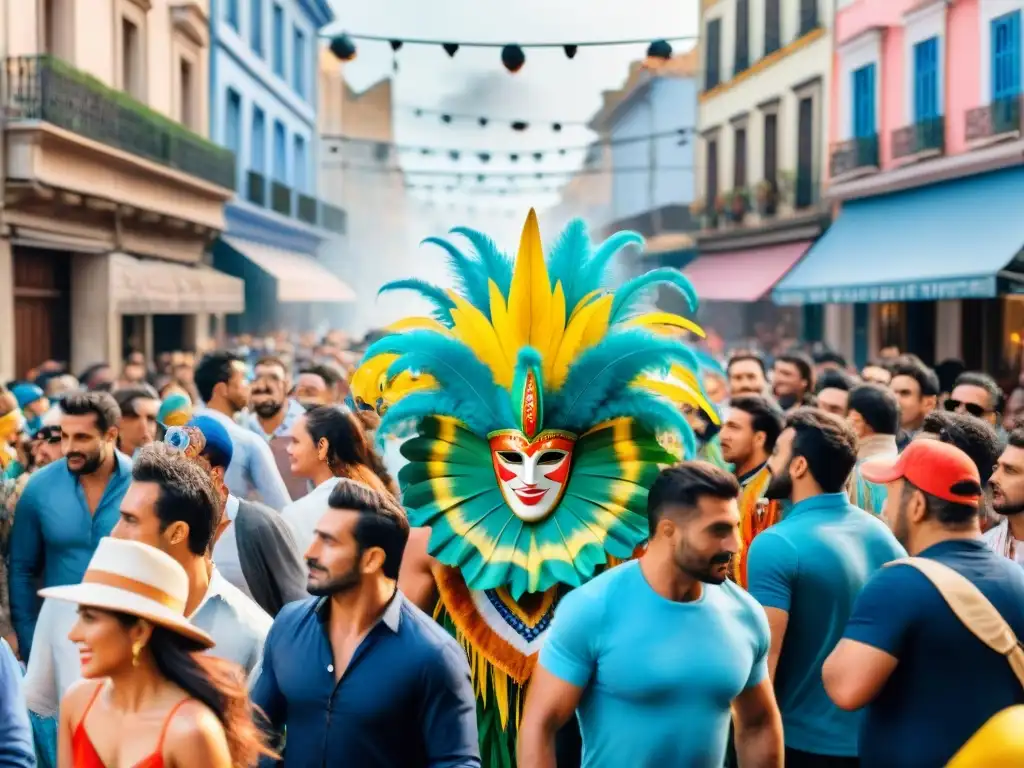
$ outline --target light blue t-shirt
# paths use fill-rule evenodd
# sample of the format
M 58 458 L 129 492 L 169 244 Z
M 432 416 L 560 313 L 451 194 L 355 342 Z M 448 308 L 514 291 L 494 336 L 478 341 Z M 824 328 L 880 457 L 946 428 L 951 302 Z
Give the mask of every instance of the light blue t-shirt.
M 814 754 L 845 757 L 857 757 L 862 712 L 844 712 L 834 705 L 824 690 L 821 675 L 823 663 L 841 638 L 857 595 L 870 576 L 887 562 L 907 555 L 882 520 L 850 504 L 846 493 L 819 495 L 794 505 L 781 521 L 756 536 L 749 550 L 747 564 L 749 593 L 765 607 L 788 611 L 789 619 L 775 678 L 776 697 L 782 714 L 785 743 L 790 748 Z
M 731 701 L 744 690 L 766 680 L 769 631 L 763 609 L 741 589 L 729 581 L 720 585 L 705 584 L 700 599 L 686 603 L 670 601 L 656 593 L 648 584 L 637 560 L 615 567 L 568 594 L 559 605 L 538 661 L 550 674 L 585 690 L 577 711 L 583 742 L 582 768 L 664 768 L 671 765 L 692 768 L 720 768 L 724 762 L 729 729 Z

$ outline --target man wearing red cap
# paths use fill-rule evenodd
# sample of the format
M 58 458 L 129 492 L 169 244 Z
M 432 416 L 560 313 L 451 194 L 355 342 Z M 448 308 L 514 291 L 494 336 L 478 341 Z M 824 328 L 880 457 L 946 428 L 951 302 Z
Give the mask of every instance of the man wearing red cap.
M 897 563 L 874 574 L 859 595 L 843 637 L 822 668 L 826 692 L 839 707 L 849 710 L 868 708 L 859 744 L 862 765 L 910 768 L 946 765 L 964 744 L 996 713 L 1024 702 L 1024 691 L 1006 658 L 987 647 L 957 617 L 929 577 L 912 565 Z M 963 451 L 949 444 L 928 440 L 912 442 L 899 457 L 866 463 L 861 471 L 869 481 L 887 484 L 888 499 L 882 514 L 911 555 L 940 563 L 973 583 L 1019 636 L 1024 638 L 1024 569 L 989 550 L 981 539 L 977 511 L 983 492 L 977 467 Z

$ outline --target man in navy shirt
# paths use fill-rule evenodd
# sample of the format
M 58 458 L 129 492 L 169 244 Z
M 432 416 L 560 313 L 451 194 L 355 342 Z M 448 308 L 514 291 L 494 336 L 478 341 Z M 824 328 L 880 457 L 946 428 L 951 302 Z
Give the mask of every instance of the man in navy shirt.
M 356 766 L 370 768 L 480 768 L 475 699 L 465 652 L 444 629 L 405 599 L 397 587 L 398 571 L 410 530 L 403 510 L 390 498 L 353 481 L 341 480 L 333 489 L 306 556 L 309 573 L 307 589 L 315 598 L 286 605 L 278 614 L 265 643 L 262 670 L 253 686 L 252 701 L 265 713 L 272 731 L 288 730 L 283 766 Z
M 860 740 L 861 764 L 879 768 L 931 768 L 945 764 L 991 716 L 1008 707 L 1024 703 L 1024 691 L 1006 659 L 982 643 L 959 620 L 927 577 L 911 565 L 897 564 L 877 572 L 861 592 L 842 639 L 825 664 L 822 677 L 829 696 L 841 709 L 867 709 Z M 967 455 L 954 446 L 934 441 L 914 441 L 899 458 L 864 464 L 864 475 L 874 482 L 887 482 L 888 496 L 884 515 L 910 554 L 942 563 L 966 577 L 986 596 L 1019 637 L 1024 637 L 1024 569 L 988 549 L 979 535 L 978 507 L 983 494 L 977 467 Z

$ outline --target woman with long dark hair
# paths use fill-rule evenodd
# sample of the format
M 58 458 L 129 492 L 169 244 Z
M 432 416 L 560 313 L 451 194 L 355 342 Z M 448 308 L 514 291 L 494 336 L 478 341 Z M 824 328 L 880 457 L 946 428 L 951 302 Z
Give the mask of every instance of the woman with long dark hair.
M 315 488 L 307 495 L 286 506 L 282 511 L 282 517 L 291 528 L 301 552 L 305 552 L 313 540 L 313 528 L 327 506 L 327 499 L 338 478 L 354 480 L 370 487 L 378 492 L 398 497 L 398 487 L 372 446 L 361 424 L 351 412 L 338 406 L 329 405 L 312 408 L 296 421 L 292 428 L 288 450 L 292 475 L 310 480 Z
M 260 754 L 271 754 L 254 724 L 243 673 L 235 664 L 200 653 L 214 645 L 209 635 L 190 624 L 183 615 L 188 592 L 188 578 L 179 564 L 163 552 L 137 542 L 104 538 L 99 544 L 81 584 L 43 589 L 40 596 L 79 604 L 79 617 L 68 637 L 78 645 L 83 679 L 67 690 L 60 707 L 58 768 L 106 768 L 111 765 L 139 768 L 245 768 L 256 765 Z

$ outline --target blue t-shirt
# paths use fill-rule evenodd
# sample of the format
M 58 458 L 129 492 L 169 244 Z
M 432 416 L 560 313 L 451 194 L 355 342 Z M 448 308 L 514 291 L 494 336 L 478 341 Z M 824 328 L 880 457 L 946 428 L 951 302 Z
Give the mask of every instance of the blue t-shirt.
M 862 714 L 845 712 L 834 705 L 824 690 L 821 674 L 823 663 L 841 638 L 858 592 L 873 573 L 888 562 L 906 554 L 886 525 L 878 518 L 850 504 L 846 493 L 818 495 L 794 505 L 782 520 L 755 537 L 748 554 L 748 590 L 765 607 L 787 611 L 789 618 L 775 679 L 776 695 L 783 718 L 785 745 L 811 754 L 855 757 Z
M 703 586 L 701 598 L 691 602 L 675 602 L 658 595 L 648 584 L 637 560 L 609 570 L 566 596 L 559 606 L 538 662 L 554 676 L 585 690 L 577 711 L 583 742 L 582 768 L 664 768 L 671 765 L 692 768 L 719 768 L 723 765 L 730 722 L 730 703 L 736 696 L 766 679 L 769 632 L 764 612 L 744 591 L 730 582 Z
M 876 699 L 867 708 L 860 741 L 861 764 L 881 768 L 929 768 L 946 764 L 956 752 L 994 713 L 1016 704 L 1024 704 L 1024 692 L 1005 658 L 988 648 L 958 620 L 934 585 L 913 566 L 893 565 L 875 574 L 859 596 L 844 637 L 882 650 L 898 659 L 897 667 Z M 934 545 L 919 554 L 953 568 L 977 586 L 1010 625 L 1019 639 L 1024 637 L 1024 568 L 990 550 L 979 540 L 955 540 Z

